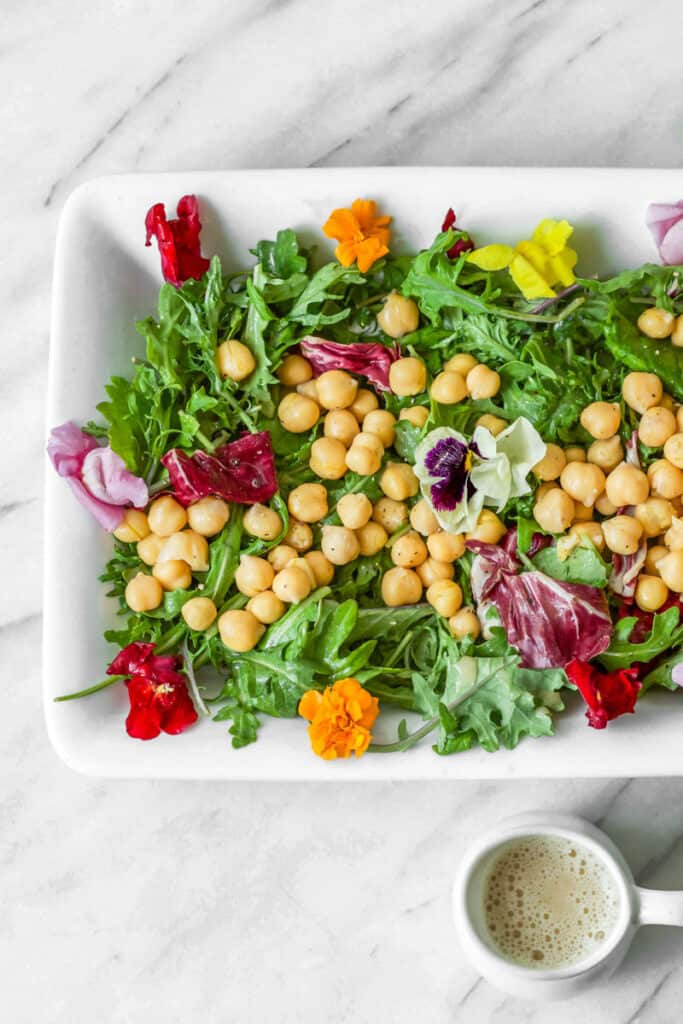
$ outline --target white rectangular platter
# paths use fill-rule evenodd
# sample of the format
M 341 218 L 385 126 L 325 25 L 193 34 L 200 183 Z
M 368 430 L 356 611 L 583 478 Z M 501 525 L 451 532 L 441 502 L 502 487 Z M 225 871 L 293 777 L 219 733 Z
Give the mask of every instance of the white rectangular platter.
M 249 247 L 289 225 L 330 254 L 320 229 L 330 211 L 359 197 L 374 198 L 393 219 L 393 248 L 405 250 L 429 246 L 449 205 L 479 244 L 525 238 L 542 217 L 564 217 L 574 224 L 580 274 L 607 274 L 657 258 L 644 221 L 647 202 L 678 200 L 683 194 L 683 171 L 665 170 L 482 168 L 373 168 L 367 169 L 271 170 L 132 175 L 99 179 L 82 185 L 67 201 L 59 227 L 55 265 L 47 425 L 91 419 L 109 375 L 130 373 L 130 356 L 141 353 L 142 341 L 133 324 L 155 309 L 161 279 L 157 249 L 144 247 L 144 216 L 154 202 L 164 202 L 171 217 L 178 197 L 194 192 L 201 202 L 203 254 L 219 253 L 226 271 L 252 265 Z M 205 779 L 326 780 L 392 780 L 597 776 L 683 775 L 683 694 L 650 693 L 632 716 L 624 716 L 601 732 L 589 728 L 577 699 L 556 720 L 556 736 L 522 742 L 517 749 L 490 754 L 478 749 L 448 757 L 437 757 L 429 743 L 403 754 L 369 755 L 346 762 L 326 762 L 311 754 L 304 720 L 263 720 L 258 742 L 242 750 L 232 750 L 225 726 L 205 720 L 178 736 L 163 735 L 147 743 L 128 738 L 124 726 L 128 698 L 122 684 L 80 701 L 54 704 L 54 696 L 82 689 L 101 680 L 114 651 L 102 638 L 102 630 L 114 623 L 114 608 L 97 579 L 112 543 L 48 466 L 46 481 L 44 696 L 48 733 L 57 752 L 73 769 L 97 776 Z M 375 735 L 384 739 L 389 724 L 380 717 Z

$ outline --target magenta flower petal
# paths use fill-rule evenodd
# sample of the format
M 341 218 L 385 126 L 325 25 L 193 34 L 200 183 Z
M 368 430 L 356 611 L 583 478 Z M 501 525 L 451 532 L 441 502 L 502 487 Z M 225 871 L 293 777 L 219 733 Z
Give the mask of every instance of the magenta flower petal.
M 677 265 L 683 262 L 683 199 L 676 203 L 670 204 L 651 203 L 648 207 L 646 215 L 646 223 L 652 234 L 659 251 L 660 257 L 665 265 Z
M 115 505 L 132 505 L 138 508 L 144 508 L 148 500 L 148 490 L 144 480 L 130 473 L 121 457 L 109 447 L 95 449 L 88 453 L 83 461 L 82 472 L 82 480 L 92 496 L 101 501 Z
M 68 421 L 52 429 L 48 442 L 47 451 L 53 466 L 59 475 L 65 477 L 75 475 L 80 473 L 85 456 L 91 451 L 99 447 L 96 439 L 84 433 L 72 422 Z
M 676 265 L 683 264 L 683 211 L 682 209 L 680 219 L 669 228 L 661 244 L 659 249 L 662 260 L 666 265 Z
M 683 686 L 683 662 L 674 666 L 671 673 L 672 677 L 672 681 L 679 686 Z

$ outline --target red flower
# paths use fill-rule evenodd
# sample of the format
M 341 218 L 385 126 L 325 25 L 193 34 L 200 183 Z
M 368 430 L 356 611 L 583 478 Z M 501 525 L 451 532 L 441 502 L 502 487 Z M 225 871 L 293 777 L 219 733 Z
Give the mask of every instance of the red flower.
M 608 722 L 625 713 L 633 713 L 641 684 L 638 680 L 638 670 L 634 668 L 624 669 L 609 673 L 602 673 L 589 663 L 575 659 L 566 664 L 565 671 L 570 681 L 576 685 L 588 706 L 586 713 L 590 726 L 597 729 L 605 728 Z
M 146 234 L 146 245 L 150 246 L 153 235 L 157 240 L 161 258 L 162 272 L 165 280 L 178 287 L 189 278 L 200 279 L 209 266 L 210 261 L 201 256 L 200 239 L 201 226 L 196 195 L 185 195 L 177 203 L 177 219 L 167 220 L 164 204 L 158 203 L 152 206 L 147 213 L 145 220 Z
M 265 502 L 275 495 L 278 488 L 275 460 L 269 431 L 262 431 L 252 434 L 246 433 L 235 441 L 217 448 L 212 455 L 197 450 L 192 457 L 178 449 L 170 449 L 160 460 L 168 471 L 174 495 L 182 505 L 187 506 L 208 495 L 217 495 L 230 502 L 248 504 Z
M 151 643 L 134 642 L 121 650 L 108 667 L 107 674 L 129 676 L 127 684 L 131 710 L 126 720 L 126 730 L 131 737 L 145 740 L 154 738 L 163 731 L 169 734 L 178 734 L 197 720 L 198 716 L 191 699 L 184 676 L 178 671 L 183 665 L 182 657 L 169 655 L 157 656 L 152 655 L 155 645 Z
M 474 249 L 475 245 L 472 239 L 467 234 L 463 232 L 465 237 L 458 239 L 451 248 L 447 250 L 446 255 L 451 259 L 455 259 L 463 253 Z M 444 219 L 441 230 L 444 232 L 452 228 L 459 231 L 460 229 L 456 228 L 456 216 L 453 209 L 449 208 Z

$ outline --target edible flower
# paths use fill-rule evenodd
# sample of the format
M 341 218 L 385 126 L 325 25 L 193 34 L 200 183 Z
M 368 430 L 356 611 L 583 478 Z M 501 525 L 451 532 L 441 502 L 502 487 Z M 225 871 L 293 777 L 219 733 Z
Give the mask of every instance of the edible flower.
M 467 260 L 483 270 L 496 271 L 508 268 L 513 280 L 527 300 L 555 297 L 556 293 L 552 286 L 559 283 L 565 288 L 576 281 L 573 269 L 577 261 L 577 253 L 566 244 L 573 232 L 573 227 L 565 220 L 559 221 L 544 219 L 536 227 L 531 240 L 520 241 L 515 248 L 505 245 L 495 244 L 476 249 L 468 255 Z
M 467 233 L 456 227 L 456 215 L 453 208 L 449 208 L 443 221 L 441 230 L 444 232 L 452 228 L 462 234 L 446 252 L 446 256 L 450 259 L 456 259 L 463 253 L 473 250 L 476 246 Z
M 168 472 L 174 495 L 181 504 L 186 507 L 206 496 L 216 495 L 227 501 L 242 504 L 262 503 L 272 498 L 278 488 L 275 460 L 269 431 L 246 433 L 236 440 L 220 447 L 212 455 L 198 450 L 192 456 L 178 449 L 171 449 L 160 459 Z
M 391 364 L 401 356 L 398 346 L 389 347 L 377 342 L 360 342 L 342 343 L 330 341 L 314 336 L 305 336 L 300 343 L 301 354 L 311 363 L 315 376 L 332 369 L 342 369 L 357 375 L 363 375 L 381 391 L 390 391 L 389 374 Z
M 511 499 L 531 492 L 526 478 L 532 467 L 542 459 L 546 451 L 546 444 L 526 417 L 520 417 L 496 437 L 485 427 L 477 427 L 470 442 L 460 433 L 448 427 L 436 428 L 427 435 L 415 451 L 415 472 L 421 484 L 421 490 L 443 529 L 456 533 L 474 530 L 484 505 L 494 506 L 499 510 Z
M 358 758 L 366 751 L 371 740 L 371 730 L 379 712 L 379 702 L 352 677 L 337 681 L 321 693 L 315 690 L 306 691 L 299 704 L 299 714 L 310 722 L 308 730 L 313 751 L 324 759 L 348 758 L 353 752 Z
M 607 723 L 625 713 L 633 713 L 641 685 L 636 668 L 622 669 L 611 673 L 601 672 L 586 661 L 575 659 L 566 664 L 565 671 L 571 683 L 575 685 L 588 705 L 586 715 L 590 726 L 596 729 L 604 729 Z
M 156 238 L 161 258 L 162 273 L 166 281 L 178 287 L 189 278 L 200 279 L 209 267 L 210 261 L 201 255 L 200 241 L 201 223 L 199 216 L 197 197 L 193 195 L 185 195 L 177 202 L 177 219 L 167 220 L 164 203 L 157 203 L 148 210 L 145 220 L 146 234 L 146 246 L 150 246 L 152 237 Z
M 668 265 L 674 265 L 683 264 L 683 199 L 671 204 L 659 203 L 652 203 L 647 207 L 646 223 L 653 236 L 663 264 Z
M 355 199 L 350 208 L 339 208 L 334 210 L 322 228 L 323 232 L 340 243 L 334 252 L 339 262 L 346 268 L 356 262 L 359 270 L 364 273 L 379 259 L 389 252 L 390 230 L 388 226 L 393 218 L 386 216 L 378 216 L 376 203 L 372 200 Z
M 148 501 L 148 491 L 145 481 L 129 472 L 120 456 L 109 447 L 100 446 L 96 439 L 85 433 L 71 422 L 67 421 L 51 431 L 47 446 L 48 455 L 57 474 L 65 479 L 79 502 L 93 515 L 104 529 L 112 533 L 122 521 L 126 507 L 144 508 Z
M 130 704 L 130 711 L 126 721 L 126 730 L 131 737 L 146 740 L 154 738 L 162 731 L 175 736 L 196 721 L 198 716 L 190 696 L 185 678 L 179 670 L 183 664 L 182 656 L 164 655 L 153 655 L 155 645 L 151 643 L 133 642 L 121 650 L 108 667 L 106 674 L 128 676 L 127 685 Z

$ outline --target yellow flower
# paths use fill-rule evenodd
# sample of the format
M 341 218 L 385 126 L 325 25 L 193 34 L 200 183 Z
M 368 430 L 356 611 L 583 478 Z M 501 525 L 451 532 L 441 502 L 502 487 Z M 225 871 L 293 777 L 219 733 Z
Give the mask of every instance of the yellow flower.
M 308 730 L 313 751 L 324 759 L 347 758 L 354 752 L 358 758 L 366 751 L 371 739 L 371 729 L 379 712 L 379 702 L 353 678 L 346 678 L 336 682 L 321 693 L 314 690 L 307 691 L 302 697 L 299 706 L 299 714 L 310 722 Z
M 573 232 L 572 226 L 565 220 L 559 221 L 544 219 L 536 227 L 531 240 L 522 240 L 514 249 L 505 245 L 489 245 L 473 251 L 466 258 L 481 269 L 492 271 L 508 268 L 515 283 L 527 300 L 555 297 L 553 286 L 559 283 L 565 288 L 575 282 L 573 269 L 577 261 L 577 253 L 566 244 Z
M 333 211 L 322 229 L 327 236 L 335 239 L 340 243 L 335 250 L 336 257 L 343 266 L 350 266 L 355 260 L 359 270 L 364 273 L 379 259 L 389 252 L 390 230 L 388 226 L 392 218 L 388 216 L 377 216 L 376 202 L 370 200 L 356 199 L 350 208 L 340 208 Z

